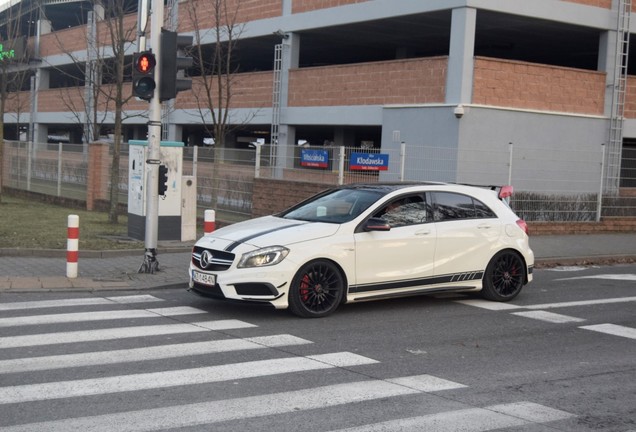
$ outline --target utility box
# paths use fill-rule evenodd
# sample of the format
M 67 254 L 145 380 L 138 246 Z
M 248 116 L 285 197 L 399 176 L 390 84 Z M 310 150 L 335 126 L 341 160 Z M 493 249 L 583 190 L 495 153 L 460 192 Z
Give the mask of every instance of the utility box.
M 162 141 L 160 145 L 160 155 L 161 165 L 167 166 L 167 190 L 165 196 L 159 196 L 158 215 L 158 240 L 182 240 L 182 219 L 181 215 L 182 201 L 183 142 Z M 146 188 L 149 171 L 146 161 L 148 157 L 148 141 L 132 140 L 129 143 L 129 174 L 128 197 L 128 236 L 132 238 L 145 241 L 146 215 Z
M 181 237 L 182 242 L 192 241 L 197 239 L 197 228 L 196 221 L 197 211 L 196 178 L 193 176 L 182 176 L 182 184 L 181 188 L 182 192 L 182 203 L 181 216 L 182 220 Z

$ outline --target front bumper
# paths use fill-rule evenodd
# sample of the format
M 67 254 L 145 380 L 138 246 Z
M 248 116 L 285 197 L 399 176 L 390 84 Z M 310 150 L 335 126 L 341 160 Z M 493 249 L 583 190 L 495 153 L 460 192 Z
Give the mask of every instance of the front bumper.
M 261 269 L 232 269 L 221 272 L 203 272 L 190 264 L 189 275 L 189 289 L 199 295 L 215 299 L 233 301 L 255 303 L 267 303 L 278 309 L 288 308 L 287 295 L 289 284 L 287 273 L 279 270 L 272 270 L 276 265 L 265 271 Z M 195 271 L 215 276 L 216 281 L 214 285 L 197 282 L 192 278 Z

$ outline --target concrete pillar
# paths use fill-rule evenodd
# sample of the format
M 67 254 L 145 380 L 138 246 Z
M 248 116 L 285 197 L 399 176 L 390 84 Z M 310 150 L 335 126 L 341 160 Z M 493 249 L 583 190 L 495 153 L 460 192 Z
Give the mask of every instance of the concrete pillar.
M 604 104 L 604 115 L 611 116 L 614 82 L 614 78 L 616 59 L 616 51 L 617 33 L 614 31 L 607 31 L 602 33 L 599 38 L 599 43 L 598 70 L 606 73 L 606 82 Z
M 284 16 L 288 16 L 292 14 L 292 8 L 293 0 L 282 0 L 282 15 Z
M 283 46 L 282 57 L 281 80 L 281 110 L 278 145 L 276 151 L 278 167 L 289 167 L 293 166 L 293 154 L 295 143 L 295 127 L 290 125 L 286 124 L 286 117 L 285 113 L 288 106 L 290 69 L 298 68 L 299 60 L 300 36 L 290 32 L 282 41 Z
M 183 139 L 183 126 L 178 124 L 171 123 L 168 128 L 168 132 L 167 139 L 169 141 L 174 141 L 181 142 Z
M 474 69 L 474 53 L 476 22 L 476 10 L 472 8 L 465 7 L 452 10 L 451 33 L 447 74 L 446 91 L 446 103 L 451 104 L 469 104 L 472 100 L 472 92 Z

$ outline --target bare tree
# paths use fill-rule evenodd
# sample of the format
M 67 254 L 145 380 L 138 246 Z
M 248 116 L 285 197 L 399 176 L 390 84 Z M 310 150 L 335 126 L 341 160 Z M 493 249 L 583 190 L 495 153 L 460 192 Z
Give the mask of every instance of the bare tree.
M 241 0 L 187 0 L 186 9 L 194 28 L 194 40 L 193 55 L 196 67 L 201 70 L 201 77 L 193 81 L 193 96 L 197 102 L 199 114 L 207 134 L 214 137 L 216 150 L 224 147 L 227 136 L 237 125 L 231 125 L 229 115 L 232 104 L 233 86 L 237 69 L 235 65 L 234 53 L 245 25 L 238 24 L 238 16 L 241 6 Z M 204 1 L 207 10 L 211 10 L 211 14 L 205 16 L 206 24 L 210 23 L 210 29 L 203 30 L 201 24 L 201 15 L 196 12 L 200 10 Z M 212 44 L 205 44 L 211 35 Z M 211 117 L 211 124 L 207 123 L 208 116 Z
M 20 33 L 21 2 L 16 7 L 7 9 L 5 20 L 0 27 L 0 38 L 3 42 L 0 57 L 0 202 L 2 202 L 3 181 L 4 175 L 3 171 L 5 151 L 4 134 L 4 115 L 9 106 L 11 111 L 17 113 L 16 128 L 19 135 L 20 114 L 26 105 L 26 101 L 22 92 L 25 81 L 31 75 L 28 66 L 23 64 L 27 57 L 25 39 Z
M 123 123 L 126 117 L 124 107 L 128 101 L 132 99 L 132 94 L 124 94 L 123 88 L 126 68 L 126 49 L 135 38 L 136 22 L 125 19 L 133 10 L 126 7 L 125 2 L 115 1 L 103 2 L 105 19 L 97 24 L 97 33 L 92 39 L 89 26 L 87 53 L 87 60 L 78 60 L 73 53 L 65 52 L 79 69 L 85 87 L 78 86 L 65 89 L 66 93 L 62 98 L 66 106 L 83 126 L 86 140 L 97 140 L 101 135 L 104 125 L 111 120 L 109 113 L 113 114 L 113 127 L 112 158 L 110 170 L 109 209 L 109 223 L 118 223 L 119 184 Z M 74 97 L 74 92 L 78 92 L 80 97 Z

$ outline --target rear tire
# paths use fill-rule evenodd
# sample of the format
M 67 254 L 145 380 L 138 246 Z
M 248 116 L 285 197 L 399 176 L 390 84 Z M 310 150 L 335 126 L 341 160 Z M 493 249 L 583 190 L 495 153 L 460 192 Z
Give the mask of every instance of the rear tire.
M 525 280 L 525 266 L 523 261 L 519 254 L 513 251 L 506 250 L 498 253 L 492 258 L 487 268 L 483 278 L 482 296 L 489 300 L 502 302 L 511 300 L 517 296 L 523 287 Z
M 328 260 L 316 260 L 306 264 L 297 272 L 292 281 L 289 292 L 289 307 L 291 312 L 300 317 L 313 318 L 323 317 L 333 313 L 341 302 L 345 288 L 345 280 L 339 268 Z

